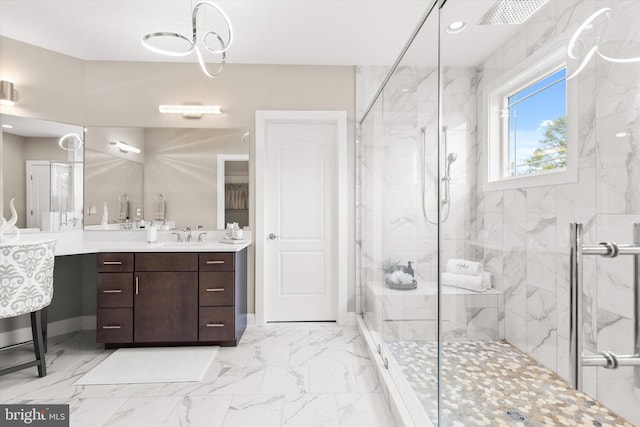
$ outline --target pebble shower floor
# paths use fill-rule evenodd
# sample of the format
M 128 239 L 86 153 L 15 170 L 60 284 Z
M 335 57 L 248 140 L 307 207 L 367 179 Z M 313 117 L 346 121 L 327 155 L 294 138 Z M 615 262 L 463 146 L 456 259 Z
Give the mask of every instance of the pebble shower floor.
M 634 427 L 630 424 L 587 395 L 570 389 L 564 380 L 529 356 L 504 341 L 452 341 L 443 343 L 441 426 L 595 426 L 615 426 Z M 386 343 L 397 361 L 406 378 L 422 402 L 431 420 L 437 424 L 437 346 L 435 342 L 404 341 Z

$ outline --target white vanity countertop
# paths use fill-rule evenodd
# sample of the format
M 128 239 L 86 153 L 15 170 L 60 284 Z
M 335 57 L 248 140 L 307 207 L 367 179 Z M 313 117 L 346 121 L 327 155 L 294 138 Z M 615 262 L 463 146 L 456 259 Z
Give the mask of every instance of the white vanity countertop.
M 48 232 L 21 234 L 20 241 L 31 241 L 51 239 L 56 239 L 56 256 L 109 252 L 238 252 L 252 244 L 250 237 L 237 243 L 222 243 L 224 232 L 220 231 L 208 231 L 203 242 L 176 242 L 174 237 L 168 232 L 158 232 L 158 243 L 147 243 L 145 230 L 119 231 L 94 231 Z M 193 231 L 193 237 L 197 236 L 201 231 Z M 174 240 L 170 240 L 172 236 Z

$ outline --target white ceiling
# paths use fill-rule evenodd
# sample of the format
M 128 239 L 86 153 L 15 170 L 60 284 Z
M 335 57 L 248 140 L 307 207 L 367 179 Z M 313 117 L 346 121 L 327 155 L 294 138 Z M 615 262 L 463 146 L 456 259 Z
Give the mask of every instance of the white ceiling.
M 235 39 L 227 57 L 228 63 L 245 64 L 378 65 L 392 64 L 432 0 L 216 0 L 217 4 L 227 13 L 234 27 Z M 0 35 L 86 60 L 147 61 L 195 61 L 195 56 L 172 58 L 147 51 L 139 41 L 144 34 L 161 31 L 172 31 L 190 36 L 192 0 L 0 0 Z M 456 36 L 446 35 L 448 46 L 446 53 L 450 65 L 475 65 L 518 29 L 514 26 L 481 26 L 473 25 L 496 0 L 448 0 L 443 10 L 443 24 L 455 19 L 465 19 L 470 25 L 466 31 Z M 435 58 L 437 44 L 430 42 L 424 53 L 424 58 Z M 209 25 L 216 24 L 215 14 L 204 18 Z

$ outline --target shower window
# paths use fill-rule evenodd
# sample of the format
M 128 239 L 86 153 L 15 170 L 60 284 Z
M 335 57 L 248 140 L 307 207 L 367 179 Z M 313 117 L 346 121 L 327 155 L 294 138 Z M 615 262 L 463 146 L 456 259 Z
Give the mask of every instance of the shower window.
M 488 167 L 487 182 L 490 189 L 502 189 L 555 184 L 575 181 L 572 147 L 567 127 L 571 100 L 569 95 L 565 57 L 564 52 L 558 52 L 549 57 L 531 59 L 527 67 L 516 70 L 505 76 L 493 87 L 485 88 L 488 115 L 487 138 Z
M 566 68 L 564 67 L 504 97 L 501 116 L 503 120 L 503 133 L 506 137 L 503 141 L 505 152 L 504 176 L 515 176 L 559 169 L 565 169 L 567 161 L 566 140 Z

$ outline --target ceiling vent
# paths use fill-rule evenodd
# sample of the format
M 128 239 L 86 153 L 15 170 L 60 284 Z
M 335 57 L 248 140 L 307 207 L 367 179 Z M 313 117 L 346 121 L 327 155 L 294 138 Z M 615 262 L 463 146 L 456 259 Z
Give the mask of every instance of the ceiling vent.
M 524 22 L 549 0 L 498 0 L 485 14 L 477 24 L 483 25 L 518 24 L 520 24 Z

